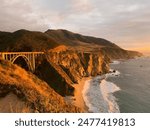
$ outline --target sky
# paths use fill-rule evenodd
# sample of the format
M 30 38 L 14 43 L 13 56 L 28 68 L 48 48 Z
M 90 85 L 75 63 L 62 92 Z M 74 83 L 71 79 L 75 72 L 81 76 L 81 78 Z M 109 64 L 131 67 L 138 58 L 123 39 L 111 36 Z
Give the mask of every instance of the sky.
M 150 52 L 150 10 L 149 12 L 150 6 L 150 0 L 1 0 L 0 7 L 0 31 L 6 31 L 13 32 L 20 29 L 25 29 L 33 31 L 41 31 L 43 32 L 49 29 L 66 29 L 74 32 L 97 37 L 104 38 L 117 44 L 125 49 L 142 51 L 143 52 Z

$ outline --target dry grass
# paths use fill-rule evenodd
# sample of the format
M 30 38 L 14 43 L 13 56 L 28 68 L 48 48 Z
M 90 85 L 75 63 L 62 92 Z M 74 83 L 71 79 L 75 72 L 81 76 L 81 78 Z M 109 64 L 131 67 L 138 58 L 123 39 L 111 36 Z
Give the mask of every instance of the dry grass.
M 21 112 L 28 112 L 29 108 L 30 109 L 34 110 L 34 112 L 80 112 L 80 111 L 77 107 L 67 104 L 61 96 L 59 95 L 44 82 L 37 78 L 36 76 L 29 72 L 27 72 L 23 69 L 19 67 L 8 62 L 0 60 L 0 96 L 6 96 L 8 93 L 12 92 L 18 96 L 19 98 L 27 104 L 27 107 Z M 16 111 L 18 110 L 12 110 L 12 112 Z
M 16 107 L 14 109 L 14 105 L 10 103 L 9 104 L 9 108 L 7 109 L 10 109 L 11 114 L 12 113 L 29 113 L 33 111 L 31 110 L 30 106 L 27 105 L 27 104 L 22 108 L 21 109 L 19 105 L 21 104 L 16 104 Z

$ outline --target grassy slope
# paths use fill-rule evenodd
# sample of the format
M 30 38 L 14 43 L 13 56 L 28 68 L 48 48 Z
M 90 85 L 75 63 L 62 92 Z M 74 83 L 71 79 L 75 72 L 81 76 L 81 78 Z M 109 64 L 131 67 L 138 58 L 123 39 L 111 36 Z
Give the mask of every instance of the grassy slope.
M 17 66 L 5 61 L 1 60 L 0 63 L 0 95 L 2 99 L 4 97 L 10 93 L 13 93 L 18 96 L 17 97 L 28 105 L 32 111 L 33 112 L 37 111 L 40 112 L 79 112 L 81 111 L 77 108 L 71 105 L 68 105 L 60 95 L 59 95 L 44 82 L 39 79 L 34 75 Z
M 57 29 L 59 30 L 48 30 L 44 33 L 46 34 L 51 38 L 55 40 L 60 42 L 61 44 L 73 46 L 79 45 L 84 46 L 88 46 L 88 45 L 92 47 L 94 44 L 97 48 L 96 44 L 97 45 L 100 47 L 106 47 L 104 46 L 111 47 L 119 47 L 117 46 L 113 43 L 107 40 L 100 38 L 93 37 L 89 36 L 85 36 L 80 34 L 75 33 L 65 30 Z
M 0 51 L 43 51 L 50 48 L 53 48 L 59 45 L 56 41 L 48 37 L 48 36 L 41 32 L 35 32 L 24 30 L 19 30 L 13 33 L 4 32 L 0 32 Z

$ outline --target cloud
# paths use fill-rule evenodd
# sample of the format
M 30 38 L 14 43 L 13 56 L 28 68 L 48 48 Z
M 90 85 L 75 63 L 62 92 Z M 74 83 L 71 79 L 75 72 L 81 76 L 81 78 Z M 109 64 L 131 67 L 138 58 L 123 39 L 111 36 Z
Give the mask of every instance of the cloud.
M 83 13 L 88 13 L 88 12 L 93 10 L 92 4 L 91 4 L 90 0 L 72 0 L 73 8 L 76 12 Z
M 114 42 L 126 48 L 136 46 L 141 46 L 141 42 L 147 45 L 150 43 L 149 33 L 150 35 L 150 25 L 149 27 L 150 19 L 150 14 L 148 11 L 150 7 L 150 1 L 148 0 L 88 0 L 30 0 L 23 0 L 25 1 L 17 0 L 1 0 L 0 9 L 0 30 L 9 31 L 14 31 L 23 28 L 31 30 L 35 30 L 44 31 L 50 28 L 62 28 L 81 33 L 100 37 L 105 38 Z
M 18 0 L 10 0 L 12 1 L 6 0 L 1 0 L 0 9 L 0 30 L 9 31 L 13 31 L 24 28 L 27 29 L 32 30 L 36 29 L 41 28 L 46 25 L 40 25 L 40 22 L 41 20 L 43 24 L 43 20 L 40 19 L 39 15 L 35 13 L 32 7 L 32 3 L 31 0 L 26 0 L 22 1 Z

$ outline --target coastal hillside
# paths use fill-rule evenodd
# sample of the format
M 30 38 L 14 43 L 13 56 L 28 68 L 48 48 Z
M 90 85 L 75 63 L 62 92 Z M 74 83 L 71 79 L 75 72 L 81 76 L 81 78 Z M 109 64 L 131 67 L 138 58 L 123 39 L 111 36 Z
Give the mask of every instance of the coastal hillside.
M 45 81 L 58 93 L 63 96 L 68 95 L 74 95 L 74 89 L 73 84 L 75 84 L 79 81 L 84 77 L 94 76 L 107 73 L 109 70 L 109 65 L 110 59 L 106 56 L 104 56 L 100 53 L 84 53 L 78 52 L 74 50 L 69 50 L 71 49 L 63 46 L 59 46 L 54 49 L 49 50 L 41 60 L 37 66 L 34 74 L 40 78 L 41 79 Z
M 141 53 L 133 51 L 128 51 L 121 48 L 115 44 L 105 39 L 101 38 L 94 37 L 90 36 L 86 36 L 68 31 L 69 30 L 64 30 L 60 29 L 56 30 L 48 30 L 45 32 L 40 32 L 24 30 L 23 29 L 11 33 L 9 32 L 0 32 L 0 51 L 46 51 L 62 45 L 69 47 L 70 48 L 71 46 L 74 50 L 84 52 L 101 52 L 105 55 L 110 56 L 108 57 L 118 59 L 123 58 L 132 58 L 136 56 L 141 56 Z
M 0 112 L 81 112 L 80 109 L 74 106 L 67 104 L 62 97 L 53 90 L 47 83 L 43 81 L 38 78 L 33 74 L 24 70 L 16 65 L 11 64 L 11 63 L 6 61 L 0 60 L 0 108 Z
M 93 37 L 89 36 L 85 36 L 80 34 L 71 32 L 67 30 L 59 29 L 57 30 L 47 30 L 45 33 L 51 37 L 53 39 L 57 40 L 57 41 L 66 45 L 77 46 L 82 45 L 84 46 L 92 44 L 99 45 L 102 47 L 108 46 L 111 47 L 118 47 L 118 46 L 107 40 L 100 38 Z
M 0 51 L 24 51 L 44 51 L 44 56 L 43 56 L 36 60 L 36 68 L 34 74 L 26 71 L 15 65 L 2 61 L 1 60 L 0 70 L 1 74 L 0 81 L 1 90 L 0 96 L 5 96 L 12 93 L 16 95 L 15 100 L 19 101 L 18 100 L 18 96 L 20 98 L 22 103 L 29 106 L 30 111 L 47 112 L 75 112 L 79 110 L 76 107 L 67 105 L 63 99 L 63 97 L 68 96 L 73 96 L 75 92 L 74 84 L 78 84 L 83 77 L 87 77 L 101 75 L 109 72 L 109 63 L 114 59 L 126 59 L 133 58 L 136 56 L 141 56 L 142 54 L 138 52 L 132 51 L 128 51 L 121 48 L 115 44 L 105 39 L 88 36 L 83 35 L 74 33 L 66 30 L 49 30 L 45 32 L 39 32 L 24 30 L 20 30 L 11 33 L 9 32 L 0 32 Z M 20 60 L 18 66 L 21 62 L 26 63 Z M 23 65 L 22 68 L 26 69 Z M 56 110 L 53 108 L 58 108 Z
M 141 56 L 142 54 L 138 52 L 134 51 L 131 51 L 125 50 L 121 48 L 114 43 L 112 43 L 112 42 L 102 38 L 99 38 L 90 36 L 86 36 L 76 33 L 71 32 L 67 30 L 57 29 L 59 30 L 47 30 L 45 33 L 52 39 L 66 46 L 73 47 L 74 49 L 75 50 L 83 52 L 102 52 L 104 56 L 105 55 L 106 55 L 112 59 L 123 59 L 134 58 L 136 56 Z
M 48 37 L 48 36 L 41 32 L 38 32 L 25 30 L 21 29 L 23 30 L 19 30 L 12 33 L 8 32 L 0 32 L 0 51 L 20 51 L 18 52 L 24 51 L 22 52 L 28 51 L 26 52 L 31 51 L 45 51 L 46 49 L 53 48 L 59 45 L 56 41 Z

